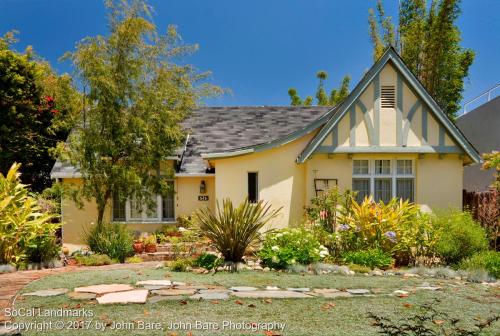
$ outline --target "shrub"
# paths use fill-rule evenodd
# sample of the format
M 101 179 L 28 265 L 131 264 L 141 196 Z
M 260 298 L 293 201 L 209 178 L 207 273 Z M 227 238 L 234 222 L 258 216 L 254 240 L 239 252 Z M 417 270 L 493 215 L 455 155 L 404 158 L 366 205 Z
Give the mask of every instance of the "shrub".
M 93 254 L 91 255 L 86 255 L 88 256 L 81 255 L 77 255 L 75 258 L 77 262 L 81 265 L 86 266 L 95 266 L 108 265 L 113 263 L 113 261 L 109 256 L 102 254 Z
M 35 198 L 29 195 L 26 186 L 20 183 L 19 176 L 20 164 L 13 164 L 6 175 L 0 174 L 0 264 L 10 263 L 19 265 L 26 262 L 28 258 L 39 259 L 43 262 L 45 258 L 52 258 L 57 249 L 55 242 L 52 238 L 55 237 L 55 232 L 60 226 L 60 224 L 52 223 L 55 215 L 47 211 L 42 211 L 40 205 Z
M 267 234 L 262 247 L 258 254 L 264 264 L 269 267 L 279 269 L 283 269 L 295 264 L 309 264 L 320 260 L 328 255 L 328 251 L 326 247 L 322 246 L 312 233 L 305 229 L 283 229 L 278 232 Z
M 123 263 L 127 257 L 134 255 L 133 244 L 133 235 L 131 231 L 122 224 L 114 223 L 103 223 L 100 225 L 95 225 L 86 233 L 85 240 L 92 252 L 99 254 L 105 254 L 111 257 L 111 258 L 119 260 L 119 262 Z
M 368 273 L 372 270 L 371 269 L 370 267 L 354 264 L 351 264 L 347 266 L 349 267 L 349 269 L 357 273 Z
M 143 262 L 142 258 L 138 256 L 134 256 L 126 258 L 125 263 L 139 263 Z
M 432 217 L 432 223 L 439 231 L 439 237 L 436 246 L 436 251 L 443 261 L 449 264 L 456 264 L 465 258 L 471 256 L 476 253 L 484 250 L 488 247 L 488 243 L 484 229 L 478 223 L 474 221 L 470 213 L 456 210 L 450 210 L 437 213 Z
M 352 203 L 355 203 L 355 196 L 349 189 L 343 193 L 339 192 L 338 186 L 333 188 L 329 189 L 322 194 L 311 199 L 311 205 L 306 208 L 306 215 L 309 221 L 320 226 L 329 233 L 335 232 L 339 224 L 344 224 L 343 219 L 348 216 L 351 212 Z
M 172 261 L 169 265 L 169 269 L 170 267 L 171 271 L 178 272 L 185 272 L 189 266 L 191 266 L 193 262 L 191 259 L 185 258 L 183 259 L 178 259 L 174 261 Z
M 462 260 L 459 265 L 460 269 L 471 271 L 478 270 L 485 270 L 492 276 L 500 280 L 500 252 L 494 251 L 486 251 L 475 254 L 469 258 Z
M 208 270 L 210 270 L 218 266 L 220 260 L 219 259 L 216 255 L 205 253 L 203 253 L 194 260 L 193 263 L 194 266 L 202 267 Z
M 343 254 L 343 259 L 346 264 L 353 264 L 370 267 L 371 268 L 378 268 L 385 269 L 389 267 L 393 264 L 394 260 L 389 253 L 385 252 L 380 249 L 375 248 L 375 249 L 356 251 L 347 252 Z
M 249 247 L 256 244 L 260 236 L 260 230 L 272 219 L 279 213 L 280 209 L 274 210 L 270 210 L 271 206 L 261 200 L 257 203 L 250 203 L 247 198 L 240 206 L 234 207 L 230 199 L 224 199 L 222 209 L 217 201 L 217 209 L 214 213 L 208 208 L 198 210 L 195 214 L 195 219 L 198 224 L 200 234 L 204 235 L 212 241 L 215 247 L 223 256 L 225 261 L 235 263 L 242 262 L 242 258 Z

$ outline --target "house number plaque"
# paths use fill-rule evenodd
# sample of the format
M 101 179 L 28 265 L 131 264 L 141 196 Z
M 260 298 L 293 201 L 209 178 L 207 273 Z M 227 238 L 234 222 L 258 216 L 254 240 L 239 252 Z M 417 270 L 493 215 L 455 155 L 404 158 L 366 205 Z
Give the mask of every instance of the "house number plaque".
M 209 196 L 207 195 L 199 195 L 198 197 L 198 201 L 207 201 L 209 200 Z

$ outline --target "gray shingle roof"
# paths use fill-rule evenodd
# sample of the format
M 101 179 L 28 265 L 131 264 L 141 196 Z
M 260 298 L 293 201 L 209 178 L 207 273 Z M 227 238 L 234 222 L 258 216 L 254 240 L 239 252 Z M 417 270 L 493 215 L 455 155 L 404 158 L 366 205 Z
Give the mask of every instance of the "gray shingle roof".
M 205 172 L 206 165 L 201 157 L 204 153 L 231 151 L 238 149 L 265 143 L 278 139 L 303 128 L 331 109 L 331 107 L 302 107 L 280 106 L 259 106 L 255 107 L 203 107 L 196 109 L 184 123 L 186 130 L 189 134 L 188 143 L 178 172 L 193 174 Z
M 230 151 L 266 143 L 286 136 L 305 127 L 329 111 L 332 107 L 261 106 L 251 107 L 201 107 L 194 110 L 190 116 L 183 124 L 189 136 L 185 151 L 179 150 L 178 154 L 182 157 L 179 167 L 179 173 L 188 174 L 201 174 L 206 173 L 206 165 L 201 155 L 207 153 Z M 67 177 L 79 177 L 78 170 L 70 165 L 57 161 L 51 172 L 52 178 Z

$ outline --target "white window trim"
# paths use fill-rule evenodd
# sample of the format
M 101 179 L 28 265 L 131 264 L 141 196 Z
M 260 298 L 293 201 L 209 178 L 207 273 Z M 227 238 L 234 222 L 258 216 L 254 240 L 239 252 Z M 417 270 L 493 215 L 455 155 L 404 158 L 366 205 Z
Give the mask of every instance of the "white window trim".
M 352 179 L 370 179 L 370 194 L 373 198 L 375 195 L 375 179 L 379 178 L 384 179 L 391 178 L 392 198 L 396 197 L 397 191 L 397 178 L 411 178 L 414 180 L 413 189 L 413 200 L 415 203 L 416 199 L 415 182 L 416 178 L 415 173 L 415 164 L 416 160 L 411 158 L 379 158 L 371 159 L 361 157 L 357 158 L 352 159 L 351 169 Z M 375 160 L 390 160 L 390 174 L 375 174 Z M 397 174 L 397 160 L 411 160 L 412 164 L 412 174 Z M 354 160 L 368 160 L 368 174 L 354 174 Z

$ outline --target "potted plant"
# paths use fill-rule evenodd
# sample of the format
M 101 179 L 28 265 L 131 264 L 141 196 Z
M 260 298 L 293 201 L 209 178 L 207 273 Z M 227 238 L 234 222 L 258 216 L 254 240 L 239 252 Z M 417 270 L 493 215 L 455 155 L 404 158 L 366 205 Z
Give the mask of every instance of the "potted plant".
M 145 250 L 146 253 L 153 253 L 157 251 L 157 239 L 155 235 L 153 234 L 145 238 L 144 242 Z
M 136 254 L 140 254 L 140 253 L 144 252 L 145 246 L 144 242 L 143 242 L 142 238 L 139 239 L 134 241 L 133 246 L 133 248 Z

